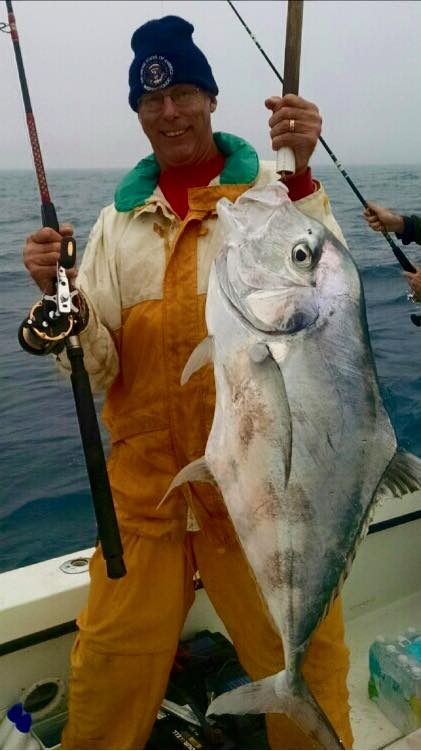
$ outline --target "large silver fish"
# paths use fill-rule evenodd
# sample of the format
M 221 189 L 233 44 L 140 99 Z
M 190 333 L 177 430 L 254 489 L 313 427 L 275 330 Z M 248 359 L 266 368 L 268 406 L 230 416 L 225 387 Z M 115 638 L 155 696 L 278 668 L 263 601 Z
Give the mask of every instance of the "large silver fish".
M 242 546 L 284 645 L 286 668 L 277 674 L 219 696 L 210 706 L 208 714 L 285 712 L 325 748 L 341 748 L 342 743 L 303 680 L 301 670 L 310 637 L 323 619 L 349 571 L 357 547 L 367 530 L 375 501 L 383 493 L 400 495 L 421 486 L 421 462 L 415 457 L 397 451 L 395 434 L 381 400 L 367 329 L 364 300 L 358 271 L 349 252 L 323 225 L 297 211 L 281 183 L 247 191 L 234 205 L 224 199 L 218 203 L 218 213 L 224 227 L 225 242 L 211 269 L 206 310 L 209 337 L 193 352 L 183 374 L 183 382 L 208 361 L 213 360 L 216 388 L 216 409 L 204 457 L 180 471 L 169 489 L 188 481 L 212 481 L 219 487 Z

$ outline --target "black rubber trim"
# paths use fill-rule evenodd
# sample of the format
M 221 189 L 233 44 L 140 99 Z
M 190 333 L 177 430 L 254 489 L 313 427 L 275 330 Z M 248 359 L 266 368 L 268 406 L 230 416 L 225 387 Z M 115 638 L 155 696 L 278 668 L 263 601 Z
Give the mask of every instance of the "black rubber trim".
M 6 655 L 59 637 L 77 631 L 76 621 L 73 620 L 44 630 L 23 636 L 17 639 L 4 643 L 0 645 L 0 656 Z
M 383 531 L 390 528 L 408 523 L 421 518 L 421 509 L 413 512 L 388 519 L 381 522 L 371 524 L 369 528 L 368 534 L 371 534 Z

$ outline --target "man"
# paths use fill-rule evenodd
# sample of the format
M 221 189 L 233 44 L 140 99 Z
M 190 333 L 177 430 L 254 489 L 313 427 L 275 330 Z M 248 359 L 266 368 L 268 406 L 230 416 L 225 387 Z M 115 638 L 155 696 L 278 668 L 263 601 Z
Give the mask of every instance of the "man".
M 283 663 L 282 646 L 251 578 L 223 503 L 213 488 L 198 483 L 175 490 L 159 510 L 155 509 L 178 469 L 203 454 L 214 411 L 214 386 L 211 368 L 194 376 L 186 386 L 180 387 L 180 374 L 192 350 L 206 335 L 204 309 L 210 264 L 221 246 L 222 232 L 214 206 L 223 195 L 233 201 L 250 187 L 276 180 L 273 163 L 260 163 L 254 148 L 238 137 L 212 132 L 211 115 L 216 110 L 218 89 L 209 64 L 192 39 L 193 27 L 181 18 L 170 16 L 142 25 L 131 38 L 134 57 L 129 73 L 130 103 L 152 145 L 153 154 L 140 162 L 117 187 L 114 205 L 105 207 L 92 231 L 76 282 L 89 307 L 89 321 L 81 336 L 93 388 L 107 390 L 103 419 L 111 435 L 112 448 L 108 468 L 125 551 L 126 578 L 108 581 L 100 552 L 96 550 L 91 563 L 91 584 L 88 602 L 79 620 L 79 632 L 72 655 L 68 724 L 63 735 L 62 748 L 142 748 L 147 741 L 164 693 L 185 618 L 194 598 L 192 576 L 198 569 L 209 596 L 230 633 L 243 666 L 254 680 L 278 671 Z M 295 150 L 297 175 L 288 180 L 290 194 L 302 210 L 320 219 L 342 238 L 321 185 L 313 181 L 308 164 L 322 124 L 317 107 L 296 96 L 268 98 L 272 147 L 290 146 Z M 344 645 L 341 605 L 339 600 L 313 639 L 304 670 L 308 682 L 345 744 L 351 746 L 346 683 L 348 652 Z M 45 228 L 28 237 L 24 263 L 41 289 L 50 290 L 59 248 L 60 234 Z M 268 733 L 272 748 L 308 748 L 309 740 L 287 717 L 271 715 L 268 719 Z M 71 232 L 69 226 L 61 228 L 61 235 Z
M 375 231 L 381 231 L 394 232 L 399 240 L 405 245 L 414 242 L 421 246 L 421 217 L 415 215 L 409 216 L 401 215 L 389 209 L 374 203 L 368 203 L 369 208 L 365 210 L 363 216 L 371 228 Z M 421 302 L 421 269 L 417 269 L 415 273 L 408 272 L 404 272 L 414 297 L 415 301 Z

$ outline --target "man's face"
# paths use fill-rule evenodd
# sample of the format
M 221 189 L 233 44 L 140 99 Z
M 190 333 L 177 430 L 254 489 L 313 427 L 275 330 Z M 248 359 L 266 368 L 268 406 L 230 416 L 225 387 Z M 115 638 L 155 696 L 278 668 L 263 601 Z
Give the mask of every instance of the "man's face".
M 169 87 L 160 91 L 147 93 L 141 98 L 138 108 L 138 117 L 143 130 L 148 138 L 162 170 L 174 167 L 191 165 L 203 161 L 213 155 L 214 148 L 211 124 L 211 113 L 216 109 L 216 99 L 195 87 L 187 84 Z

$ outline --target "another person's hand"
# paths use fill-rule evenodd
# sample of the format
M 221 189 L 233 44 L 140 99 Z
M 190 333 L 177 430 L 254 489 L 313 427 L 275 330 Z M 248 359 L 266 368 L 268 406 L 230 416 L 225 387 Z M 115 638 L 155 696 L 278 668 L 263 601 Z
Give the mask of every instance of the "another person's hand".
M 284 97 L 271 97 L 265 101 L 265 106 L 273 112 L 269 120 L 270 132 L 273 150 L 277 151 L 282 147 L 289 147 L 294 151 L 296 164 L 296 174 L 304 173 L 307 168 L 310 158 L 316 146 L 321 132 L 322 120 L 318 109 L 316 105 L 296 95 L 289 94 Z
M 363 216 L 373 231 L 384 231 L 398 233 L 402 233 L 404 230 L 404 221 L 402 216 L 394 212 L 390 209 L 381 206 L 374 203 L 368 203 L 369 209 L 365 209 Z
M 27 238 L 23 253 L 24 264 L 35 282 L 43 293 L 50 294 L 54 293 L 54 285 L 53 281 L 56 277 L 56 264 L 60 257 L 60 246 L 62 237 L 73 236 L 73 229 L 71 225 L 67 224 L 62 224 L 59 233 L 50 228 L 43 228 L 36 231 Z M 66 271 L 68 278 L 73 279 L 77 274 L 76 267 Z
M 421 268 L 418 268 L 415 273 L 405 272 L 404 273 L 408 281 L 408 283 L 414 295 L 415 301 L 421 302 Z

